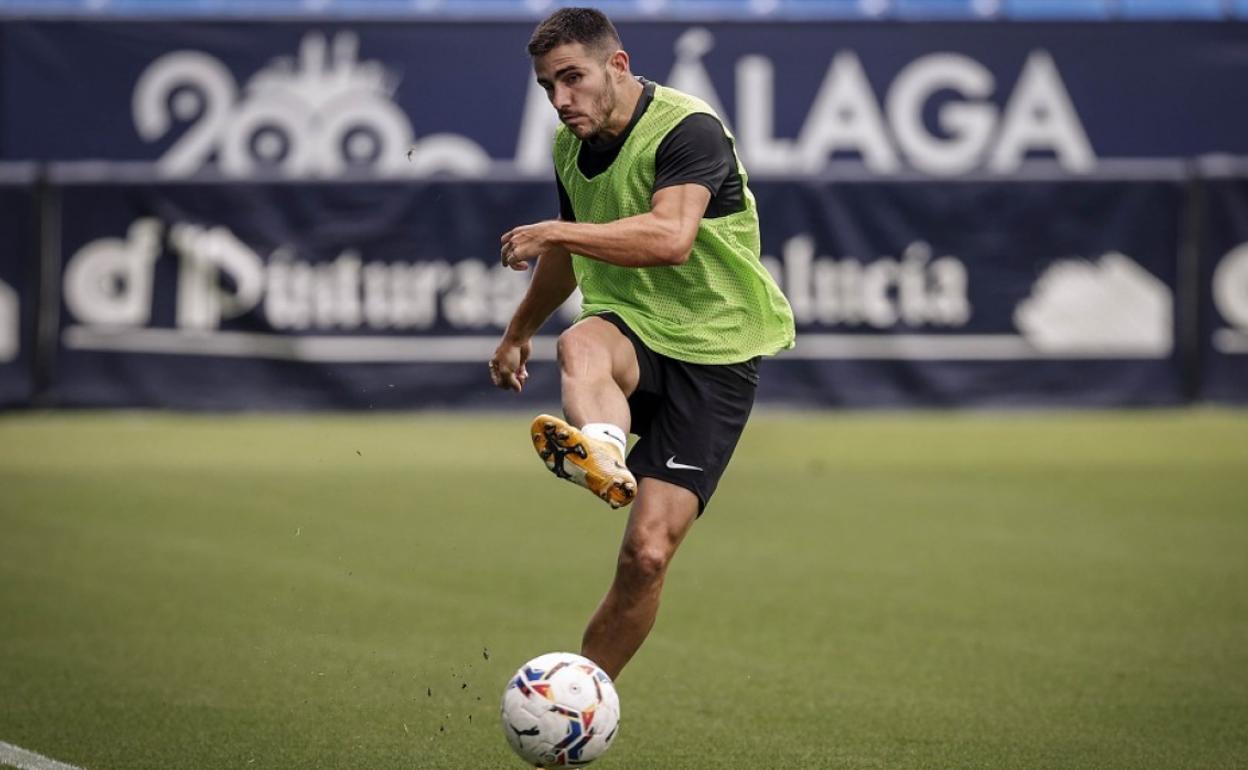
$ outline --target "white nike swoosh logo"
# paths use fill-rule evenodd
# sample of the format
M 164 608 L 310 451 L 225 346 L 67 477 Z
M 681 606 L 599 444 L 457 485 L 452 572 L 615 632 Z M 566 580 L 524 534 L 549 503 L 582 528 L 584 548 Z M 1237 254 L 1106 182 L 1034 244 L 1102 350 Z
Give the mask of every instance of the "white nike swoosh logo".
M 666 467 L 673 469 L 681 469 L 699 471 L 703 471 L 704 469 L 700 467 L 678 463 L 675 462 L 675 454 L 666 461 Z

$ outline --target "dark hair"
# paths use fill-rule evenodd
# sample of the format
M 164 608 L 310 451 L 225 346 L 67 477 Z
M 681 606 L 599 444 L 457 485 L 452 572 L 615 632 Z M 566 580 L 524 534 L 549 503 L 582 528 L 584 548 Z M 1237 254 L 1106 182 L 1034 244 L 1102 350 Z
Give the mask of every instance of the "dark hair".
M 538 25 L 530 39 L 527 48 L 529 55 L 535 58 L 541 56 L 562 45 L 572 43 L 580 43 L 587 49 L 601 49 L 611 45 L 617 50 L 620 46 L 620 38 L 613 24 L 601 11 L 591 8 L 568 7 L 557 10 Z

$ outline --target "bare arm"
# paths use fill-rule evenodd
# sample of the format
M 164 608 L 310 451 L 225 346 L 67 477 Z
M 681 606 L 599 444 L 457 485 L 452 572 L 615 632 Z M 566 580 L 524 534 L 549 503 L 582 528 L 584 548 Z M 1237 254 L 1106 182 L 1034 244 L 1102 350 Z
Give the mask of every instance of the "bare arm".
M 698 184 L 682 184 L 664 188 L 653 194 L 650 212 L 602 224 L 558 221 L 541 222 L 513 229 L 503 236 L 503 258 L 505 263 L 522 270 L 524 264 L 556 247 L 622 267 L 647 267 L 679 265 L 687 261 L 697 234 L 698 226 L 710 200 L 710 191 Z
M 531 338 L 556 309 L 569 297 L 576 286 L 570 255 L 565 248 L 551 247 L 537 262 L 532 279 L 506 330 L 500 343 L 489 363 L 491 379 L 496 387 L 520 392 L 528 376 L 526 363 L 531 353 Z M 527 264 L 512 264 L 513 269 L 522 270 L 527 269 Z
M 518 306 L 504 335 L 504 339 L 518 342 L 530 339 L 547 319 L 566 301 L 576 287 L 576 283 L 569 251 L 565 248 L 555 247 L 546 252 L 537 262 L 533 277 L 523 298 Z M 514 270 L 525 268 L 513 265 Z

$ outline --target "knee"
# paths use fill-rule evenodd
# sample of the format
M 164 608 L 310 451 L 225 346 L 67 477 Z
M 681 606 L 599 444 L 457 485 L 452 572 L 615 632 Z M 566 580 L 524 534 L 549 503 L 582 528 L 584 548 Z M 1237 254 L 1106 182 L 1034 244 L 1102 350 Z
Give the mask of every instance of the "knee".
M 632 583 L 649 584 L 662 581 L 672 556 L 671 550 L 663 543 L 640 541 L 629 541 L 621 550 L 619 561 L 619 570 L 627 576 Z
M 561 370 L 565 373 L 578 373 L 593 368 L 596 358 L 603 358 L 602 352 L 594 342 L 592 336 L 580 327 L 573 327 L 563 332 L 559 337 L 557 343 L 557 355 Z

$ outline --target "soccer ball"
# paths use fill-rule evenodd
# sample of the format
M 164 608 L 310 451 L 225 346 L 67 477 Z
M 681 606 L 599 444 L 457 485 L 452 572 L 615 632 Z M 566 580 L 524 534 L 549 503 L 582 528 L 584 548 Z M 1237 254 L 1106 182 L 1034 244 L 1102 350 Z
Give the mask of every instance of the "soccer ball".
M 607 751 L 616 735 L 620 716 L 619 700 L 610 677 L 589 659 L 572 653 L 555 652 L 534 658 L 519 669 L 504 690 L 501 706 L 502 729 L 513 750 L 530 766 L 550 767 L 584 767 Z

